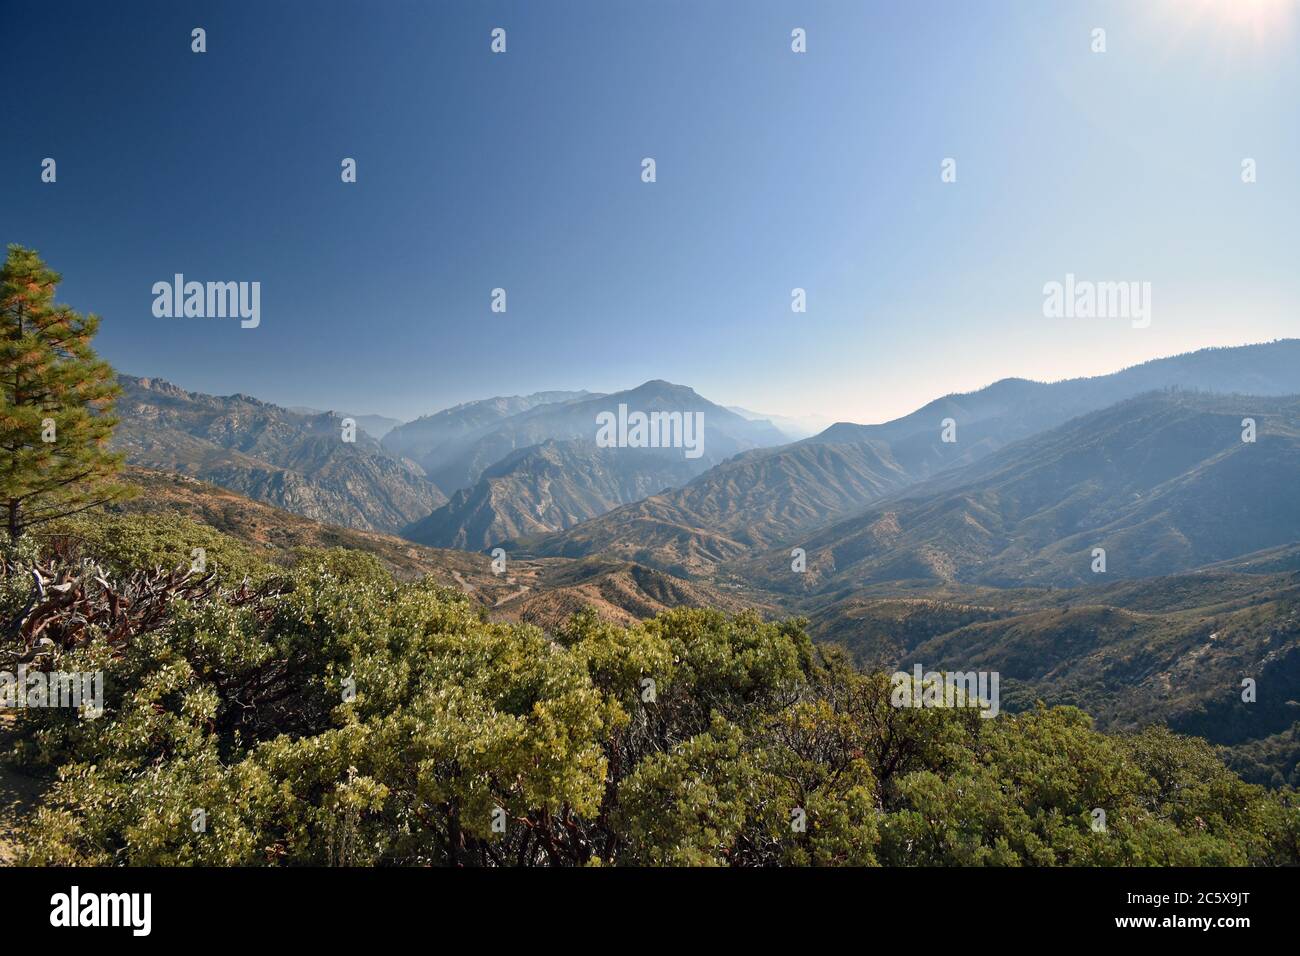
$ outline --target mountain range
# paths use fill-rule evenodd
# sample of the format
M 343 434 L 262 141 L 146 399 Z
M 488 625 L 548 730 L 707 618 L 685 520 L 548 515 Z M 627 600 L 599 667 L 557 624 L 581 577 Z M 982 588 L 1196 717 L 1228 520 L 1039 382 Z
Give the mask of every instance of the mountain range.
M 521 396 L 494 397 L 460 404 L 394 427 L 384 437 L 384 446 L 392 455 L 414 461 L 430 475 L 457 455 L 458 444 L 467 444 L 491 431 L 507 419 L 543 405 L 563 402 L 586 397 L 592 393 L 581 391 L 550 391 Z M 453 492 L 471 483 L 467 480 L 462 483 L 453 482 L 447 493 Z
M 741 454 L 703 474 L 681 488 L 657 494 L 578 525 L 564 533 L 513 542 L 510 546 L 535 554 L 573 557 L 597 554 L 615 554 L 681 573 L 704 573 L 717 564 L 774 545 L 825 522 L 829 516 L 855 512 L 889 492 L 907 486 L 909 478 L 882 441 L 845 444 L 806 443 Z
M 770 553 L 747 563 L 738 573 L 773 590 L 813 590 L 913 579 L 966 582 L 1006 587 L 1028 585 L 1074 586 L 1094 579 L 1094 548 L 1106 551 L 1105 573 L 1123 578 L 1165 575 L 1300 540 L 1300 500 L 1294 480 L 1300 475 L 1300 399 L 1164 392 L 1141 396 L 1081 417 L 878 502 L 858 516 L 832 524 L 798 544 L 807 551 L 807 572 L 792 575 L 788 551 Z M 1255 421 L 1254 441 L 1243 440 L 1245 418 Z
M 686 387 L 658 380 L 621 392 L 553 391 L 468 402 L 394 427 L 376 442 L 360 417 L 282 408 L 242 395 L 215 397 L 186 391 L 161 380 L 124 376 L 117 444 L 136 465 L 194 476 L 297 513 L 355 528 L 396 532 L 430 546 L 482 549 L 501 545 L 541 556 L 616 556 L 678 573 L 699 574 L 797 540 L 908 489 L 936 492 L 947 486 L 929 483 L 973 465 L 1010 445 L 1156 388 L 1264 395 L 1300 394 L 1300 339 L 1229 349 L 1214 349 L 1156 360 L 1106 376 L 1049 383 L 1008 378 L 972 393 L 945 396 L 907 416 L 878 425 L 838 424 L 791 444 L 773 423 L 714 404 Z M 595 443 L 597 415 L 619 408 L 703 414 L 703 453 L 693 458 L 674 448 L 600 448 Z M 362 426 L 353 443 L 340 439 L 342 417 L 355 417 Z M 825 576 L 824 560 L 804 580 L 809 587 Z M 923 563 L 930 559 L 913 547 L 909 553 Z
M 370 550 L 399 575 L 428 574 L 472 595 L 489 615 L 555 629 L 584 606 L 624 623 L 682 604 L 805 617 L 815 639 L 841 644 L 875 666 L 1000 670 L 1010 711 L 1043 701 L 1078 704 L 1111 729 L 1161 722 L 1222 744 L 1242 774 L 1265 783 L 1296 782 L 1300 769 L 1300 588 L 1300 342 L 1288 341 L 1165 358 L 1111 375 L 1049 384 L 1007 379 L 973 393 L 946 396 L 903 418 L 877 425 L 836 424 L 811 437 L 789 443 L 771 422 L 735 413 L 679 386 L 656 380 L 618 394 L 555 392 L 471 402 L 392 429 L 381 444 L 362 430 L 353 444 L 339 441 L 340 416 L 294 412 L 244 396 L 208 397 L 156 380 L 124 377 L 117 445 L 127 451 L 142 498 L 122 507 L 183 511 L 264 549 L 328 543 Z M 620 406 L 705 413 L 704 454 L 692 460 L 679 448 L 597 447 L 596 415 Z M 1244 714 L 1236 704 L 1243 676 L 1259 681 L 1261 706 Z M 484 549 L 506 550 L 509 571 L 494 574 Z
M 351 418 L 362 429 L 375 439 L 380 440 L 394 428 L 402 424 L 401 420 L 380 415 L 343 412 L 337 416 L 344 419 Z M 313 417 L 328 413 L 323 410 L 300 406 L 290 406 L 288 410 L 295 413 Z
M 706 400 L 688 388 L 656 380 L 610 396 L 581 391 L 556 391 L 472 401 L 389 429 L 380 443 L 365 428 L 382 428 L 384 419 L 277 406 L 245 395 L 215 396 L 187 391 L 164 380 L 122 376 L 121 422 L 114 441 L 133 465 L 193 476 L 301 515 L 354 528 L 403 533 L 412 540 L 434 546 L 482 549 L 521 535 L 552 532 L 685 482 L 737 452 L 785 441 L 783 434 L 766 421 L 749 419 Z M 648 412 L 699 413 L 704 421 L 700 455 L 688 455 L 683 448 L 603 448 L 596 446 L 597 416 L 621 407 Z M 343 419 L 352 418 L 361 426 L 352 442 L 343 441 Z
M 455 492 L 448 503 L 401 532 L 411 540 L 436 546 L 485 549 L 515 537 L 564 529 L 580 521 L 597 516 L 627 502 L 636 501 L 663 488 L 680 485 L 693 475 L 691 463 L 680 455 L 649 449 L 604 449 L 582 440 L 547 441 L 512 452 L 487 469 L 473 486 Z
M 681 472 L 688 478 L 744 449 L 785 443 L 785 436 L 767 421 L 752 421 L 702 398 L 690 388 L 658 380 L 615 394 L 553 393 L 472 403 L 393 430 L 387 437 L 385 447 L 419 463 L 432 481 L 448 494 L 475 485 L 490 467 L 515 452 L 551 441 L 581 441 L 595 447 L 598 415 L 626 406 L 630 411 L 697 412 L 704 414 L 703 454 L 695 459 L 684 456 L 681 449 L 620 449 L 636 462 L 630 468 L 636 471 L 641 462 L 657 469 L 659 457 L 682 461 Z
M 124 476 L 137 494 L 108 508 L 120 514 L 163 514 L 191 518 L 244 544 L 255 554 L 278 563 L 292 564 L 300 548 L 343 548 L 372 554 L 400 581 L 426 577 L 467 595 L 495 620 L 525 621 L 554 631 L 575 612 L 588 607 L 607 619 L 625 624 L 679 606 L 717 607 L 735 612 L 747 607 L 772 608 L 756 596 L 727 594 L 701 582 L 688 581 L 626 561 L 598 559 L 510 559 L 500 572 L 488 556 L 468 551 L 425 547 L 390 534 L 338 526 L 298 515 L 190 477 L 128 466 Z
M 725 463 L 682 488 L 618 509 L 557 534 L 528 537 L 513 544 L 529 553 L 572 556 L 608 553 L 631 555 L 654 566 L 699 571 L 773 544 L 797 545 L 802 535 L 865 510 L 873 501 L 946 472 L 970 465 L 1010 444 L 1155 389 L 1179 389 L 1272 396 L 1300 394 L 1300 339 L 1227 349 L 1209 349 L 1150 362 L 1109 375 L 1049 383 L 1007 378 L 973 393 L 949 395 L 897 420 L 877 425 L 835 424 L 814 437 Z M 953 441 L 944 441 L 945 421 L 951 419 Z
M 1300 338 L 1229 348 L 1212 348 L 1154 360 L 1110 374 L 1045 383 L 1016 378 L 1003 379 L 975 392 L 944 396 L 903 417 L 876 426 L 837 423 L 807 441 L 839 444 L 873 439 L 887 442 L 900 465 L 916 480 L 975 461 L 993 451 L 1084 414 L 1151 391 L 1170 389 L 1267 396 L 1300 394 Z M 955 424 L 956 442 L 944 442 L 942 424 L 948 418 Z
M 441 447 L 442 464 L 424 459 L 442 488 L 469 481 L 446 505 L 402 532 L 414 540 L 437 546 L 486 548 L 519 536 L 558 531 L 654 493 L 681 485 L 738 452 L 784 442 L 783 434 L 766 421 L 747 419 L 700 397 L 691 389 L 658 380 L 623 392 L 544 403 L 470 431 Z M 699 456 L 690 456 L 681 448 L 597 447 L 597 416 L 614 412 L 622 406 L 631 411 L 699 414 L 704 426 Z

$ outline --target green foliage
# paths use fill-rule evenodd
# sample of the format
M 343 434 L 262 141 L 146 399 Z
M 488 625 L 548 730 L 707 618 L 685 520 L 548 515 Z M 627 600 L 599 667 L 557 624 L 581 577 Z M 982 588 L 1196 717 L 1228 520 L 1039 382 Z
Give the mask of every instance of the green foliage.
M 123 458 L 106 450 L 116 420 L 111 414 L 118 388 L 112 368 L 96 356 L 90 345 L 100 320 L 54 303 L 54 289 L 62 277 L 48 268 L 34 251 L 12 244 L 0 273 L 0 502 L 6 510 L 8 535 L 16 540 L 29 527 L 80 511 L 124 493 L 125 488 L 110 483 Z
M 32 535 L 47 549 L 53 548 L 68 558 L 89 558 L 115 573 L 124 574 L 133 569 L 159 567 L 167 569 L 192 566 L 196 558 L 195 550 L 201 548 L 204 566 L 224 582 L 235 584 L 246 576 L 256 581 L 283 571 L 256 555 L 244 544 L 207 526 L 173 514 L 117 514 L 95 513 L 65 518 L 51 523 Z
M 1289 786 L 1294 787 L 1300 786 L 1300 722 L 1294 722 L 1284 731 L 1256 741 L 1252 741 L 1225 750 L 1225 761 L 1246 780 L 1275 787 Z
M 302 552 L 293 569 L 277 569 L 256 592 L 230 583 L 200 600 L 175 600 L 164 619 L 115 644 L 98 635 L 58 652 L 57 667 L 105 670 L 106 713 L 94 721 L 56 710 L 22 711 L 18 760 L 57 769 L 57 780 L 33 820 L 23 852 L 31 864 L 660 865 L 988 865 L 1273 864 L 1300 860 L 1300 814 L 1291 791 L 1270 792 L 1234 777 L 1205 743 L 1156 729 L 1130 737 L 1103 735 L 1075 708 L 1042 708 L 985 721 L 972 710 L 893 708 L 887 676 L 859 672 L 839 652 L 814 648 L 798 623 L 679 609 L 627 628 L 583 612 L 553 636 L 531 626 L 490 623 L 462 596 L 431 583 L 396 584 L 372 556 L 332 550 Z M 202 534 L 178 521 L 113 520 L 86 536 L 116 567 L 165 565 Z M 23 605 L 23 575 L 11 573 L 0 590 L 7 607 Z M 227 542 L 209 541 L 211 553 L 235 561 Z M 1106 831 L 1093 832 L 1093 809 L 1106 810 Z M 15 550 L 10 567 L 33 558 Z

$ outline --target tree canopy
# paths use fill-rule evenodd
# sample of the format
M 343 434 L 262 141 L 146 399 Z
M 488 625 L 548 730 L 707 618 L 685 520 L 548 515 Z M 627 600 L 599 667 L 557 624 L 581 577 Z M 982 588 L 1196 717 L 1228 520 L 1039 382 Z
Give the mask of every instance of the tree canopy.
M 100 325 L 97 315 L 82 315 L 54 301 L 54 291 L 62 277 L 48 268 L 35 251 L 11 244 L 0 272 L 0 504 L 4 505 L 8 535 L 16 540 L 29 527 L 79 512 L 109 500 L 124 489 L 110 482 L 123 457 L 108 451 L 107 444 L 116 420 L 111 413 L 118 387 L 112 368 L 97 357 L 90 344 Z

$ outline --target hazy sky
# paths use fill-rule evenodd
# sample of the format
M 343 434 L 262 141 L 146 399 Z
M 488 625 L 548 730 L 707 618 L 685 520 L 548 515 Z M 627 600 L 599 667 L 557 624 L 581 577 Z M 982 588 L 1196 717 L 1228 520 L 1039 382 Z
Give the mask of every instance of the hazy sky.
M 244 392 L 285 404 L 410 417 L 471 398 L 555 388 L 618 389 L 655 377 L 689 385 L 712 400 L 773 412 L 876 422 L 1010 374 L 1046 379 L 1108 371 L 1158 355 L 1300 334 L 1300 14 L 1295 0 L 1128 2 L 620 2 L 270 2 L 74 4 L 1 0 L 0 63 L 5 135 L 0 138 L 0 239 L 36 247 L 65 277 L 60 300 L 104 316 L 98 348 L 119 369 L 221 394 Z M 154 318 L 151 286 L 180 272 L 189 280 L 261 281 L 261 326 L 242 330 L 236 320 Z M 1125 318 L 1044 318 L 1043 285 L 1070 274 L 1086 280 L 1151 282 L 1151 327 L 1136 330 Z M 507 29 L 507 53 L 489 51 L 491 28 Z M 340 182 L 342 158 L 357 159 L 358 183 Z M 190 30 L 206 28 L 208 52 L 191 53 Z M 507 289 L 507 313 L 489 311 L 492 288 Z M 57 159 L 57 183 L 40 182 L 42 158 Z M 807 289 L 807 313 L 791 313 L 793 287 Z M 656 159 L 657 183 L 641 182 L 642 158 Z M 807 53 L 791 52 L 793 28 L 807 30 Z M 957 182 L 940 182 L 944 158 L 956 158 Z M 1256 160 L 1258 182 L 1242 183 L 1242 159 Z M 1095 27 L 1105 28 L 1106 53 L 1091 52 Z

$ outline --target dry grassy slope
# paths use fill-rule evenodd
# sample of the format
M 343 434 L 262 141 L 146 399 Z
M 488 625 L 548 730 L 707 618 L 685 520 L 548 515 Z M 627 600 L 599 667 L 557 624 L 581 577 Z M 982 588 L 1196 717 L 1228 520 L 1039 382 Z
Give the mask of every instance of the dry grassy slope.
M 490 559 L 484 555 L 424 547 L 387 534 L 329 525 L 273 507 L 190 477 L 137 468 L 128 468 L 124 478 L 141 490 L 138 497 L 113 506 L 122 511 L 152 513 L 168 511 L 184 515 L 249 544 L 271 559 L 282 558 L 296 547 L 347 547 L 374 553 L 396 577 L 409 580 L 428 575 L 450 586 L 459 586 L 455 574 L 477 585 L 491 585 Z
M 629 562 L 567 559 L 509 560 L 505 574 L 493 574 L 489 555 L 422 546 L 391 535 L 327 525 L 243 497 L 232 492 L 186 477 L 131 467 L 125 477 L 141 491 L 137 497 L 113 507 L 124 511 L 149 513 L 170 512 L 189 517 L 254 547 L 271 560 L 288 560 L 292 549 L 300 547 L 345 547 L 372 553 L 399 579 L 412 580 L 428 575 L 439 583 L 465 592 L 497 619 L 526 621 L 550 628 L 584 606 L 591 606 L 606 618 L 624 623 L 676 606 L 714 606 L 736 609 L 753 604 Z
M 751 607 L 770 615 L 778 611 L 765 597 L 756 593 L 728 593 L 708 585 L 688 581 L 632 562 L 596 559 L 575 561 L 567 559 L 541 559 L 533 563 L 539 568 L 537 586 L 529 593 L 497 608 L 514 619 L 551 628 L 583 607 L 592 607 L 605 618 L 624 624 L 650 617 L 672 607 L 715 607 L 734 613 Z

